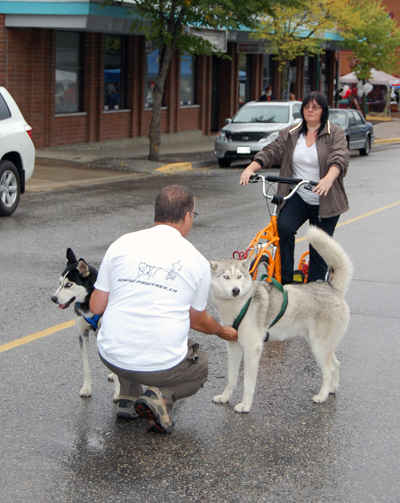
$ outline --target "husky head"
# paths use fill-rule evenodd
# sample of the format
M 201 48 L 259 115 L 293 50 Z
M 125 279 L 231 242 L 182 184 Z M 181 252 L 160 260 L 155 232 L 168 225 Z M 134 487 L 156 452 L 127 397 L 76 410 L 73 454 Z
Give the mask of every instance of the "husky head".
M 249 264 L 247 259 L 242 261 L 234 259 L 223 259 L 218 261 L 210 261 L 211 267 L 212 284 L 211 285 L 211 293 L 214 297 L 226 299 L 230 299 L 249 295 L 252 288 L 252 279 L 248 271 Z
M 67 259 L 67 265 L 60 278 L 60 285 L 59 287 L 51 298 L 54 303 L 58 304 L 59 308 L 65 309 L 75 302 L 88 302 L 92 293 L 97 276 L 97 270 L 89 265 L 81 258 L 77 260 L 72 250 L 68 247 L 66 255 Z

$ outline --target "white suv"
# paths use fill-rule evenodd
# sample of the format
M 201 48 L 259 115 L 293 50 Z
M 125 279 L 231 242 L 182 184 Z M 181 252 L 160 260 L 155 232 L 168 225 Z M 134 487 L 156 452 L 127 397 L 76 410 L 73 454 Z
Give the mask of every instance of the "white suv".
M 5 88 L 0 86 L 0 216 L 10 216 L 16 209 L 19 202 L 20 194 L 25 192 L 25 184 L 31 177 L 33 173 L 35 161 L 35 148 L 32 139 L 32 129 L 26 122 L 22 114 L 13 98 Z
M 279 131 L 293 124 L 301 122 L 301 101 L 295 101 L 281 102 L 275 101 L 268 102 L 250 102 L 242 106 L 232 119 L 226 119 L 227 125 L 223 127 L 216 137 L 214 154 L 218 159 L 219 167 L 229 167 L 232 161 L 245 159 L 252 160 L 257 153 L 268 144 L 275 140 L 278 136 Z

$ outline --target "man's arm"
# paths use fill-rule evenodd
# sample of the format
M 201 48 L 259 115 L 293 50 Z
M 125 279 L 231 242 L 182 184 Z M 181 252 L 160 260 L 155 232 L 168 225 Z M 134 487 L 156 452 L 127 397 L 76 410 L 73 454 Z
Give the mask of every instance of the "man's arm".
M 237 341 L 238 334 L 236 330 L 232 327 L 226 326 L 222 326 L 213 318 L 209 315 L 206 310 L 200 311 L 195 310 L 194 308 L 190 308 L 190 327 L 195 330 L 210 335 L 214 334 L 223 339 L 229 341 Z
M 107 292 L 100 290 L 94 289 L 91 296 L 89 305 L 90 307 L 91 312 L 96 315 L 97 314 L 103 314 L 107 306 L 109 297 L 109 292 Z

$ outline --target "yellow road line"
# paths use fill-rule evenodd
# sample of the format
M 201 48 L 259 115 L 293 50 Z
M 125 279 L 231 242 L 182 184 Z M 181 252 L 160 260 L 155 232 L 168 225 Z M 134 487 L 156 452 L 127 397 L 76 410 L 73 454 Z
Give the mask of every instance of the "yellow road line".
M 67 328 L 71 327 L 75 324 L 75 320 L 71 320 L 62 324 L 51 327 L 40 332 L 35 333 L 10 342 L 2 345 L 0 345 L 0 353 L 19 346 L 33 341 L 52 334 Z M 399 201 L 383 207 L 345 221 L 338 224 L 337 227 L 344 226 L 359 220 L 378 213 L 396 206 L 400 204 L 400 201 Z M 297 239 L 296 243 L 306 240 L 305 235 L 304 237 Z
M 2 345 L 0 347 L 0 353 L 27 343 L 57 332 L 70 327 L 75 324 L 75 320 L 73 320 L 54 326 L 44 330 L 21 338 Z
M 400 204 L 400 201 L 393 203 L 383 207 L 353 218 L 345 221 L 338 224 L 337 225 L 336 227 L 339 227 L 344 226 L 359 220 L 378 213 L 396 206 Z M 306 236 L 304 236 L 294 241 L 297 243 L 301 242 L 305 240 L 306 240 Z

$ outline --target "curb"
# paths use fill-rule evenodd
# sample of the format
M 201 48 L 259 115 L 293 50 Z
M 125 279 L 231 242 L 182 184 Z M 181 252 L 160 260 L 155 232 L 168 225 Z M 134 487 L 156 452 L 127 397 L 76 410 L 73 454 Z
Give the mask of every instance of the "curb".
M 399 143 L 400 142 L 400 138 L 392 138 L 390 139 L 380 139 L 374 140 L 374 145 L 377 144 L 397 143 Z
M 176 163 L 169 163 L 155 169 L 155 171 L 159 171 L 165 173 L 172 173 L 188 171 L 193 170 L 192 163 L 188 162 L 178 162 Z

